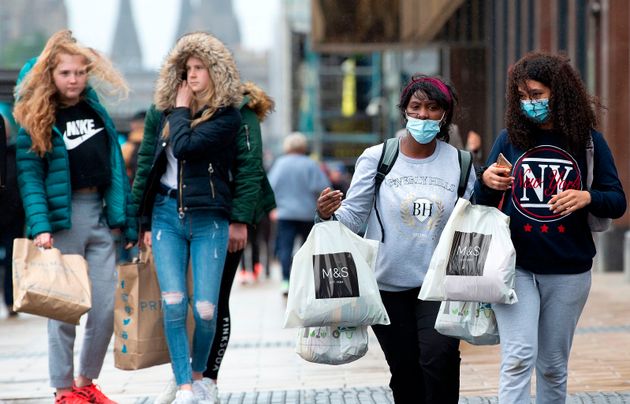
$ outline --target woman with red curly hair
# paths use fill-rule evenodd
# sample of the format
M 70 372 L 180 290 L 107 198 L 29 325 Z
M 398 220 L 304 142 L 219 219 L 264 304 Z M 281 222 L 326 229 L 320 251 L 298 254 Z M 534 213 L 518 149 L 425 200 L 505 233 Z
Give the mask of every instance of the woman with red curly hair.
M 589 96 L 578 74 L 565 57 L 546 53 L 529 53 L 510 69 L 507 86 L 506 128 L 499 135 L 489 156 L 488 166 L 479 177 L 475 192 L 478 203 L 497 206 L 503 196 L 503 212 L 510 216 L 511 235 L 517 253 L 515 288 L 519 301 L 512 305 L 499 304 L 493 305 L 500 332 L 502 356 L 499 395 L 499 402 L 513 404 L 530 403 L 531 371 L 536 368 L 536 401 L 543 403 L 564 403 L 566 398 L 568 359 L 576 326 L 587 299 L 591 283 L 591 270 L 595 247 L 587 216 L 592 215 L 602 218 L 618 218 L 625 213 L 626 201 L 611 152 L 602 134 L 595 130 L 597 102 Z M 494 163 L 501 152 L 512 165 L 513 169 Z M 593 173 L 591 185 L 587 179 L 589 170 Z
M 78 44 L 69 30 L 63 30 L 52 35 L 39 57 L 29 62 L 22 70 L 16 92 L 15 117 L 21 128 L 17 140 L 17 160 L 18 182 L 25 210 L 28 236 L 34 238 L 35 245 L 45 248 L 57 247 L 63 254 L 80 254 L 87 260 L 92 288 L 92 307 L 87 316 L 78 376 L 74 378 L 73 353 L 76 325 L 54 320 L 48 321 L 49 365 L 51 386 L 56 388 L 56 403 L 113 403 L 91 382 L 99 376 L 113 331 L 113 313 L 116 276 L 114 243 L 110 229 L 122 228 L 129 249 L 137 239 L 135 220 L 128 214 L 129 184 L 113 121 L 102 105 L 95 90 L 100 83 L 126 96 L 127 86 L 122 77 L 105 57 L 94 50 Z

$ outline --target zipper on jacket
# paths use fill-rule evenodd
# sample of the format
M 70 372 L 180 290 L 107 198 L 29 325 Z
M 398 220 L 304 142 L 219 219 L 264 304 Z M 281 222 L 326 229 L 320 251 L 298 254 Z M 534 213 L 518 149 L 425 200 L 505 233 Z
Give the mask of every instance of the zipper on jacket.
M 246 123 L 246 125 L 244 125 L 246 134 L 246 139 L 248 151 L 251 151 L 250 144 L 250 138 L 249 127 Z
M 185 214 L 183 206 L 183 165 L 185 162 L 184 160 L 183 162 L 179 164 L 179 178 L 178 185 L 179 213 L 179 218 L 182 219 L 184 218 Z
M 215 197 L 215 189 L 212 177 L 214 170 L 212 164 L 213 163 L 209 163 L 208 168 L 209 177 L 209 181 L 211 189 L 212 198 L 214 199 Z

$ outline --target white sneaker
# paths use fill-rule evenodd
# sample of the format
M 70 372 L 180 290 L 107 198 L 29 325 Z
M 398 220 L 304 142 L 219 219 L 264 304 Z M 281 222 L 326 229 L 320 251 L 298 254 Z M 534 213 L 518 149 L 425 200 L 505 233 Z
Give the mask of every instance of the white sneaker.
M 216 383 L 212 379 L 208 378 L 204 378 L 201 380 L 194 380 L 192 388 L 194 395 L 197 400 L 198 404 L 219 404 L 220 402 L 218 396 L 218 389 Z
M 178 391 L 178 387 L 174 378 L 172 377 L 166 385 L 164 389 L 155 399 L 154 404 L 171 404 L 175 400 L 177 391 Z
M 191 390 L 178 390 L 176 393 L 175 400 L 171 403 L 174 404 L 197 404 L 199 403 L 195 396 Z

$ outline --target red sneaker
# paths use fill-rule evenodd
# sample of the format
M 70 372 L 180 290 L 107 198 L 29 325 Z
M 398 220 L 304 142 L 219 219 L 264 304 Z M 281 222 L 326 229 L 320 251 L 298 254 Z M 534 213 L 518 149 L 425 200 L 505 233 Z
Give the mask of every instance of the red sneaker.
M 114 401 L 105 396 L 102 392 L 98 386 L 92 383 L 92 384 L 85 386 L 81 387 L 73 386 L 72 392 L 77 395 L 83 398 L 87 402 L 95 404 L 118 404 Z
M 91 402 L 87 400 L 82 396 L 78 395 L 73 391 L 66 391 L 68 392 L 58 393 L 55 396 L 55 404 L 87 404 Z
M 264 272 L 264 268 L 262 264 L 261 263 L 257 263 L 255 264 L 254 265 L 254 274 L 256 279 L 258 279 Z

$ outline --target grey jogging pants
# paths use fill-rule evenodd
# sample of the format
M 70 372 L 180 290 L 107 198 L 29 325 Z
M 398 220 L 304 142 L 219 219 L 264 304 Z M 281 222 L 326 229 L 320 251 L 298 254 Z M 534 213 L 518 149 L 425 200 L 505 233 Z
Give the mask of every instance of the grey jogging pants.
M 98 378 L 113 331 L 113 316 L 114 298 L 117 275 L 116 270 L 114 241 L 103 215 L 103 202 L 99 193 L 74 193 L 72 197 L 72 229 L 60 231 L 53 234 L 54 246 L 65 254 L 80 254 L 87 259 L 92 289 L 92 309 L 88 312 L 79 365 L 79 374 L 90 379 Z M 54 320 L 48 320 L 49 370 L 51 386 L 55 388 L 65 388 L 73 385 L 74 377 L 73 351 L 76 333 L 76 325 Z
M 564 404 L 566 400 L 568 368 L 568 360 L 577 323 L 587 300 L 591 284 L 591 271 L 572 275 L 539 275 L 517 268 L 515 289 L 519 301 L 513 305 L 501 304 L 492 304 L 500 332 L 502 358 L 500 371 L 499 404 L 530 404 L 531 375 L 532 369 L 536 366 L 536 404 Z

